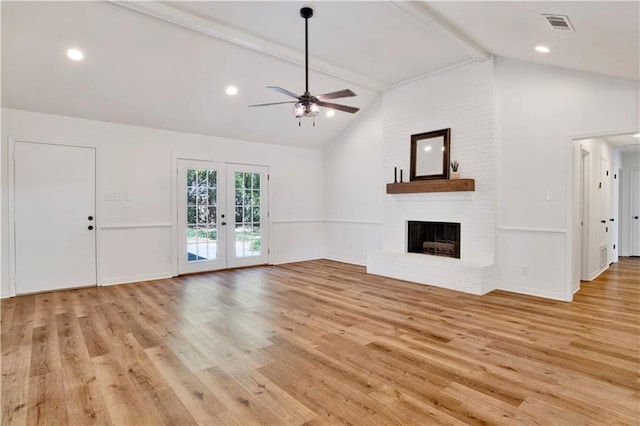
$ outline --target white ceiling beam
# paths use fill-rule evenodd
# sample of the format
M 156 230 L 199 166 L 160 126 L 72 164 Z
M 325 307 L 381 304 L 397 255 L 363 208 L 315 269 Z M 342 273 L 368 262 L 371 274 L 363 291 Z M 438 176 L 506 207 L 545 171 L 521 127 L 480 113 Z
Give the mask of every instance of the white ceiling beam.
M 168 5 L 154 1 L 125 1 L 111 0 L 112 3 L 189 29 L 272 57 L 302 66 L 305 64 L 304 53 L 285 46 L 224 25 L 172 7 Z M 360 85 L 360 86 L 380 92 L 384 92 L 390 89 L 391 85 L 371 78 L 323 60 L 309 56 L 309 68 L 327 75 Z
M 391 1 L 389 2 L 428 28 L 455 44 L 465 53 L 475 60 L 481 62 L 485 61 L 491 58 L 491 53 L 487 51 L 449 24 L 441 17 L 431 10 L 425 2 L 417 1 Z

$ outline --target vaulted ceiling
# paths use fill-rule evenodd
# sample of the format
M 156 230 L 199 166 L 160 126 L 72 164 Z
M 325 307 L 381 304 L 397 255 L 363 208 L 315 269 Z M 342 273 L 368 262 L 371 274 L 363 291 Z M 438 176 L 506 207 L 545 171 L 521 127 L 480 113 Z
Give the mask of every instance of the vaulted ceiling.
M 249 104 L 291 100 L 264 87 L 271 84 L 301 94 L 304 90 L 304 22 L 298 10 L 309 3 L 285 1 L 275 2 L 2 2 L 2 105 L 7 107 L 54 114 L 278 144 L 319 148 L 345 129 L 361 112 L 353 115 L 338 111 L 333 117 L 317 116 L 315 128 L 308 119 L 298 126 L 290 104 L 263 108 L 248 108 Z M 336 2 L 312 2 L 315 13 L 309 22 L 310 90 L 315 95 L 349 87 L 359 95 L 338 102 L 366 109 L 384 92 L 413 79 L 465 63 L 489 59 L 492 54 L 637 80 L 639 72 L 640 7 L 638 2 L 400 2 L 380 1 Z M 568 15 L 576 32 L 552 30 L 542 13 Z M 64 54 L 69 47 L 77 47 L 85 53 L 84 61 L 72 62 Z M 544 56 L 532 48 L 542 43 L 552 50 Z M 238 94 L 230 97 L 224 93 L 228 85 L 238 86 Z

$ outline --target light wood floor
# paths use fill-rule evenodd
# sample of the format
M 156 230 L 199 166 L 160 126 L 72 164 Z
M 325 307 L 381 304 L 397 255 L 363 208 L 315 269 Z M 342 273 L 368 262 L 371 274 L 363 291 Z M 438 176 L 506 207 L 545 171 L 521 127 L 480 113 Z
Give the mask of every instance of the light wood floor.
M 511 424 L 582 425 L 639 424 L 639 333 L 640 259 L 625 258 L 594 282 L 584 283 L 572 304 L 500 292 L 479 297 L 365 274 L 363 268 L 324 260 L 279 266 L 237 270 L 135 284 L 57 292 L 6 299 L 1 302 L 2 384 L 2 425 L 23 424 L 81 425 L 86 424 L 147 425 L 174 424 L 364 424 Z

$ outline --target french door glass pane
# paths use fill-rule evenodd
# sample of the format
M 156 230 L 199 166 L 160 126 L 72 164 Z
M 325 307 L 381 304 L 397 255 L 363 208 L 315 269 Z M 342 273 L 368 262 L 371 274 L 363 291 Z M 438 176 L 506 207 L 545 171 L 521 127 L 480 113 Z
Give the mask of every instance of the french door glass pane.
M 217 191 L 218 179 L 217 170 L 203 169 L 187 169 L 187 259 L 188 263 L 217 259 L 217 231 Z
M 236 172 L 234 177 L 235 181 L 235 251 L 236 257 L 249 257 L 262 255 L 261 226 L 260 220 L 262 207 L 260 199 L 260 173 Z

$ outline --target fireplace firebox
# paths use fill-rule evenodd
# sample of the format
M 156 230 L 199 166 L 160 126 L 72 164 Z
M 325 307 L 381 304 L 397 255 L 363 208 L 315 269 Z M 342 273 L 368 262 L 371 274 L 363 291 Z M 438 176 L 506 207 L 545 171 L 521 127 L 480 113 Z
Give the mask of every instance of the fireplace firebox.
M 460 258 L 460 223 L 436 222 L 412 221 L 407 221 L 407 251 L 410 253 L 419 253 L 423 254 L 456 258 Z

